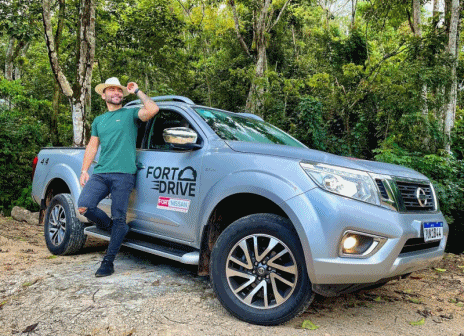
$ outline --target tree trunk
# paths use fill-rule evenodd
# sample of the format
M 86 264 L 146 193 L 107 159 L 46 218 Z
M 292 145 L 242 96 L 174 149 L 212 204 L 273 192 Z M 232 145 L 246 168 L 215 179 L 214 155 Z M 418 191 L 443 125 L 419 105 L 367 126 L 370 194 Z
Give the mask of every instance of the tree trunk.
M 433 17 L 437 17 L 435 16 L 439 15 L 439 2 L 441 1 L 437 0 L 433 0 L 433 6 L 432 4 L 433 10 Z
M 353 30 L 355 26 L 355 20 L 357 8 L 357 4 L 358 0 L 351 0 L 352 5 L 351 12 L 351 29 Z
M 235 1 L 233 0 L 229 0 L 228 4 L 229 4 L 232 10 L 233 15 L 234 19 L 234 26 L 237 38 L 241 46 L 246 53 L 249 57 L 252 57 L 246 44 L 240 32 L 239 24 L 239 20 L 237 12 L 235 5 Z
M 14 68 L 14 79 L 17 80 L 21 79 L 22 75 L 22 64 L 16 64 Z M 22 47 L 18 56 L 19 56 L 24 59 L 26 56 L 27 51 L 30 45 L 30 41 L 29 41 Z
M 413 32 L 416 37 L 421 37 L 421 26 L 420 28 L 421 22 L 421 7 L 420 0 L 413 0 L 413 28 L 414 32 Z
M 55 80 L 54 87 L 54 91 L 52 103 L 52 113 L 50 117 L 50 125 L 51 137 L 51 141 L 54 146 L 56 146 L 60 145 L 59 137 L 58 132 L 58 122 L 59 106 L 61 95 L 61 90 L 59 85 Z
M 257 58 L 254 77 L 252 81 L 246 103 L 246 108 L 247 112 L 253 113 L 261 115 L 261 108 L 264 102 L 264 86 L 263 79 L 267 67 L 266 48 L 266 38 L 265 36 L 267 31 L 266 22 L 267 21 L 272 1 L 270 0 L 263 0 L 257 19 L 254 31 L 254 39 L 253 43 L 256 47 L 257 54 Z
M 53 145 L 57 146 L 61 145 L 59 138 L 58 129 L 58 125 L 59 105 L 61 98 L 61 91 L 59 83 L 55 81 L 54 89 L 54 93 L 52 103 L 52 114 L 50 120 L 51 140 Z M 59 10 L 57 27 L 55 35 L 55 40 L 57 57 L 59 58 L 59 48 L 62 35 L 62 31 L 64 22 L 66 8 L 65 7 L 65 0 L 59 0 Z
M 23 41 L 17 41 L 17 39 L 13 37 L 10 37 L 5 57 L 5 79 L 10 81 L 15 79 L 14 76 L 14 71 L 15 69 L 14 62 L 20 53 L 24 48 L 28 49 L 28 44 Z
M 258 115 L 262 115 L 261 110 L 264 102 L 264 98 L 265 86 L 263 82 L 263 79 L 267 65 L 266 51 L 266 47 L 264 44 L 260 44 L 257 46 L 258 52 L 258 57 L 256 65 L 254 77 L 252 81 L 249 93 L 247 99 L 246 104 L 246 108 L 247 112 L 253 113 Z
M 85 105 L 84 96 L 80 96 L 81 100 L 72 99 L 70 100 L 72 111 L 73 128 L 74 132 L 73 137 L 73 144 L 75 147 L 80 146 L 84 146 L 84 138 L 85 134 L 84 121 L 84 113 Z
M 5 60 L 5 79 L 9 80 L 9 81 L 13 80 L 13 57 L 15 41 L 16 39 L 12 37 L 11 39 L 10 37 L 9 43 L 7 49 Z
M 86 115 L 90 112 L 91 104 L 91 83 L 95 54 L 95 0 L 84 0 L 81 7 L 80 14 L 80 37 L 79 56 L 80 54 L 77 78 L 78 80 L 78 88 L 75 93 L 75 97 L 78 103 L 73 110 L 73 124 L 79 123 L 79 127 L 76 127 L 74 137 L 74 145 L 79 146 L 83 146 L 85 141 L 86 134 L 84 124 Z M 84 108 L 79 112 L 81 106 Z
M 73 122 L 73 146 L 83 146 L 85 141 L 85 126 L 84 128 L 85 117 L 90 108 L 91 83 L 93 64 L 95 53 L 95 0 L 83 0 L 80 9 L 79 35 L 78 42 L 78 63 L 75 90 L 73 90 L 70 83 L 64 74 L 60 65 L 56 48 L 51 21 L 51 0 L 43 0 L 43 20 L 45 37 L 51 66 L 53 74 L 63 93 L 68 99 L 71 106 Z
M 252 113 L 260 115 L 263 114 L 261 110 L 264 102 L 265 86 L 265 73 L 267 66 L 267 42 L 266 37 L 279 21 L 288 4 L 292 1 L 286 0 L 279 12 L 276 19 L 273 22 L 274 10 L 272 0 L 256 0 L 252 2 L 253 18 L 255 18 L 253 24 L 253 40 L 252 45 L 256 50 L 256 57 L 253 57 L 256 61 L 255 69 L 246 103 L 246 111 Z M 246 54 L 251 57 L 250 48 L 246 44 L 239 30 L 239 20 L 234 0 L 229 0 L 228 3 L 232 10 L 234 19 L 236 35 L 239 42 Z
M 413 0 L 413 31 L 414 35 L 418 38 L 422 38 L 421 25 L 421 5 L 420 0 Z M 421 97 L 421 111 L 422 115 L 426 118 L 428 117 L 427 94 L 427 83 L 422 84 Z M 427 135 L 424 139 L 424 143 L 429 141 Z
M 454 59 L 451 68 L 452 83 L 449 91 L 448 102 L 445 109 L 444 126 L 444 133 L 446 141 L 445 149 L 450 153 L 451 139 L 451 131 L 454 125 L 457 99 L 457 78 L 456 74 L 458 50 L 458 36 L 459 34 L 458 29 L 460 18 L 460 0 L 452 0 L 448 9 L 450 14 L 449 23 L 448 51 Z

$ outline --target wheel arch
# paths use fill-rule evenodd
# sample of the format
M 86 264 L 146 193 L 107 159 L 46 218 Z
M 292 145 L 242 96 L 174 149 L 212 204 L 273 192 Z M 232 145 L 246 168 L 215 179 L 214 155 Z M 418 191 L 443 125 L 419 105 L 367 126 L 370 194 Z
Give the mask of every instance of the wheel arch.
M 210 255 L 213 247 L 220 234 L 231 224 L 238 219 L 248 215 L 260 213 L 271 213 L 290 220 L 290 218 L 278 203 L 261 195 L 249 192 L 242 192 L 229 195 L 216 204 L 209 216 L 208 220 L 201 233 L 201 250 L 198 271 L 198 275 L 205 275 L 209 274 Z M 291 223 L 289 229 L 293 231 L 296 237 L 300 240 L 296 229 Z M 236 206 L 240 203 L 240 207 Z
M 80 190 L 76 174 L 74 172 L 71 168 L 63 164 L 61 164 L 56 166 L 51 170 L 46 179 L 47 183 L 45 185 L 41 199 L 41 208 L 39 222 L 43 223 L 45 211 L 52 198 L 56 195 L 62 193 L 69 193 L 74 201 L 76 203 L 76 198 L 79 194 Z M 76 207 L 75 203 L 74 206 Z

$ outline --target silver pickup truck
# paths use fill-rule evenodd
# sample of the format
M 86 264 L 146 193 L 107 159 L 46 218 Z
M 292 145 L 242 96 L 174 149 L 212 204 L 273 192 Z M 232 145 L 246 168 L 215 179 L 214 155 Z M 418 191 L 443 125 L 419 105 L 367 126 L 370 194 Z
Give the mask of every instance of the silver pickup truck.
M 199 275 L 209 275 L 218 298 L 230 313 L 247 322 L 265 325 L 280 324 L 294 317 L 308 306 L 316 293 L 327 296 L 350 292 L 368 286 L 378 286 L 426 267 L 443 256 L 449 228 L 439 208 L 433 186 L 426 177 L 415 171 L 399 166 L 344 157 L 310 149 L 284 132 L 253 115 L 234 113 L 196 105 L 188 98 L 176 96 L 154 97 L 161 110 L 154 119 L 140 124 L 137 142 L 137 171 L 136 187 L 131 195 L 127 218 L 130 229 L 124 245 L 186 264 L 197 265 Z M 60 255 L 76 253 L 84 244 L 87 235 L 109 240 L 110 233 L 100 230 L 77 212 L 77 201 L 80 193 L 79 176 L 85 148 L 43 148 L 37 156 L 31 197 L 41 206 L 46 244 L 52 253 Z M 110 214 L 111 196 L 100 203 L 100 208 Z M 141 102 L 135 101 L 126 105 L 134 106 Z

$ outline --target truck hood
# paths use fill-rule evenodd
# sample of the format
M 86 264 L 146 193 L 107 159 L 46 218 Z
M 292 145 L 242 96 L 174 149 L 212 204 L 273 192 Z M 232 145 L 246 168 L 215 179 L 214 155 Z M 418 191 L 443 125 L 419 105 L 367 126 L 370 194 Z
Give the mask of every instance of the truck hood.
M 232 150 L 239 152 L 278 156 L 304 161 L 309 161 L 317 163 L 322 163 L 349 168 L 355 169 L 367 172 L 392 176 L 424 180 L 428 180 L 427 177 L 411 169 L 397 165 L 340 156 L 312 149 L 299 148 L 281 145 L 234 141 L 225 141 Z

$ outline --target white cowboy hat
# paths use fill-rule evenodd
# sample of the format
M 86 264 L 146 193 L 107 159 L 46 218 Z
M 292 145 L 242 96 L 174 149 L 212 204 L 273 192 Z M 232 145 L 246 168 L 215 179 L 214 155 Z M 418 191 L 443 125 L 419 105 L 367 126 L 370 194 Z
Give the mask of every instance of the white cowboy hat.
M 129 95 L 129 93 L 126 87 L 121 85 L 118 78 L 114 77 L 111 77 L 105 81 L 105 83 L 98 84 L 95 88 L 95 91 L 100 95 L 102 95 L 105 89 L 109 87 L 118 87 L 122 89 L 124 97 L 128 95 Z

